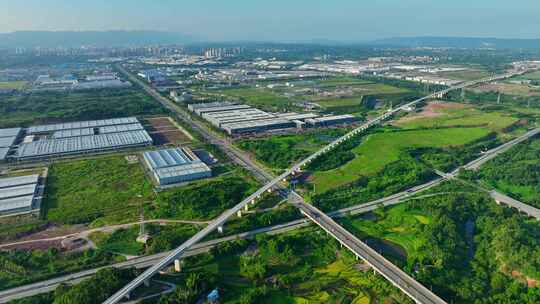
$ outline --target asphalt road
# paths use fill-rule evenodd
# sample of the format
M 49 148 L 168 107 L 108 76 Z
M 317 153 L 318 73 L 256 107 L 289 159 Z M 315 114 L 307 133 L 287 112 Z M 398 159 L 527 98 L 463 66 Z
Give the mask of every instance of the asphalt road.
M 306 203 L 302 197 L 294 192 L 291 192 L 291 200 L 294 205 L 301 210 L 303 214 L 309 218 L 324 230 L 338 240 L 344 246 L 350 250 L 393 284 L 418 303 L 431 304 L 445 304 L 446 302 L 399 268 L 393 264 L 341 226 L 328 216 L 312 205 Z

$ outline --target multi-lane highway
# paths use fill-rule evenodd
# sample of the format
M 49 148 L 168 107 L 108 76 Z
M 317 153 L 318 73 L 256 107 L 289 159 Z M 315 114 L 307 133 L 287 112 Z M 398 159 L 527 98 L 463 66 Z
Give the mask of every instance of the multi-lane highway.
M 410 276 L 385 258 L 338 224 L 331 218 L 312 205 L 306 203 L 302 197 L 295 192 L 291 192 L 290 197 L 290 201 L 307 217 L 340 242 L 344 246 L 354 253 L 357 257 L 362 259 L 375 270 L 410 297 L 417 303 L 430 304 L 444 304 L 446 302 Z
M 288 169 L 278 177 L 272 179 L 266 184 L 254 193 L 231 209 L 226 211 L 206 227 L 176 249 L 169 255 L 148 269 L 135 279 L 117 292 L 104 302 L 106 304 L 112 304 L 120 302 L 123 298 L 127 297 L 133 290 L 147 281 L 162 269 L 169 265 L 186 251 L 213 231 L 221 227 L 232 216 L 236 214 L 258 198 L 267 191 L 278 190 L 282 188 L 280 183 L 301 169 L 312 161 L 353 137 L 386 120 L 404 109 L 438 96 L 444 95 L 453 90 L 459 89 L 483 83 L 512 77 L 523 72 L 517 73 L 506 74 L 475 81 L 466 82 L 461 84 L 435 93 L 408 103 L 387 112 L 363 124 L 359 127 L 336 140 L 295 165 Z M 264 179 L 268 179 L 270 175 L 243 155 L 234 150 L 231 145 L 227 145 L 227 142 L 216 136 L 204 126 L 188 118 L 185 113 L 153 89 L 128 72 L 123 67 L 118 66 L 119 70 L 140 86 L 168 109 L 177 113 L 180 119 L 191 125 L 211 142 L 221 145 L 222 149 L 236 161 L 243 164 L 250 171 Z M 386 268 L 378 268 L 383 271 Z
M 344 217 L 348 215 L 355 215 L 370 212 L 382 206 L 390 206 L 408 201 L 412 197 L 439 184 L 448 178 L 453 178 L 459 170 L 455 170 L 448 174 L 440 172 L 441 177 L 426 183 L 386 197 L 369 202 L 345 208 L 328 213 L 328 216 L 335 218 Z M 44 281 L 7 290 L 0 292 L 0 303 L 5 303 L 12 300 L 19 299 L 51 291 L 61 284 L 74 284 L 94 274 L 101 268 L 96 268 Z M 249 238 L 262 233 L 274 234 L 283 233 L 310 225 L 306 220 L 296 220 L 290 222 L 233 235 L 197 244 L 181 256 L 184 257 L 190 256 L 205 252 L 215 245 L 232 240 L 242 238 Z M 488 159 L 492 159 L 493 155 L 497 155 L 501 153 L 502 149 L 506 150 L 510 149 L 509 144 L 513 146 L 535 135 L 534 129 L 514 140 L 486 152 L 481 156 L 462 167 L 468 169 L 476 169 Z M 145 268 L 153 265 L 172 252 L 166 252 L 158 254 L 137 258 L 111 266 L 115 267 L 124 268 L 130 267 Z

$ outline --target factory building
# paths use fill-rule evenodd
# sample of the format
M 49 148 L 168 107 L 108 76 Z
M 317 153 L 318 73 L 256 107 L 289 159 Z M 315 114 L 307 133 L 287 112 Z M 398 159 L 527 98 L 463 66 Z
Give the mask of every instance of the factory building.
M 308 119 L 307 118 L 305 122 L 310 126 L 313 127 L 325 127 L 337 125 L 353 123 L 356 121 L 356 117 L 352 115 L 346 114 L 348 115 L 326 116 L 316 118 Z
M 220 128 L 230 135 L 239 135 L 285 129 L 296 128 L 304 128 L 306 125 L 310 127 L 322 127 L 350 123 L 356 120 L 354 116 L 350 115 L 331 116 L 321 117 L 317 114 L 313 113 L 270 113 L 245 105 L 236 105 L 228 103 L 210 103 L 206 104 L 189 105 L 190 110 L 196 113 L 216 127 Z
M 295 122 L 286 119 L 276 118 L 265 120 L 260 120 L 241 122 L 230 123 L 221 125 L 222 129 L 226 131 L 230 135 L 239 135 L 249 133 L 254 133 L 282 129 L 294 128 L 297 126 Z
M 230 105 L 228 106 L 208 107 L 195 109 L 195 111 L 194 111 L 196 114 L 201 116 L 206 113 L 217 112 L 221 112 L 237 110 L 246 109 L 251 109 L 251 106 L 245 105 Z
M 0 214 L 1 216 L 16 214 L 30 212 L 36 207 L 35 205 L 36 197 L 38 193 L 38 187 L 39 175 L 31 175 L 29 176 L 24 176 L 8 178 L 0 178 Z
M 243 122 L 276 118 L 276 116 L 261 110 L 253 108 L 244 109 L 236 110 L 221 112 L 211 112 L 202 114 L 203 118 L 215 126 L 219 128 L 224 124 L 239 122 Z
M 145 152 L 143 155 L 145 165 L 150 169 L 155 180 L 161 186 L 172 185 L 199 179 L 211 177 L 212 175 L 211 169 L 203 162 L 188 148 L 175 148 L 171 149 Z
M 22 129 L 20 128 L 12 128 L 8 129 L 0 129 L 0 162 L 6 161 L 6 159 L 11 147 L 14 146 L 22 131 Z
M 192 112 L 194 112 L 199 109 L 215 107 L 219 107 L 228 106 L 234 105 L 234 103 L 228 102 L 213 102 L 209 103 L 201 103 L 189 104 L 188 106 L 188 110 Z
M 26 136 L 23 141 L 14 151 L 13 157 L 19 160 L 37 159 L 78 154 L 103 152 L 113 150 L 151 145 L 153 143 L 152 139 L 135 117 L 123 118 L 89 121 L 37 126 L 31 127 L 26 130 Z

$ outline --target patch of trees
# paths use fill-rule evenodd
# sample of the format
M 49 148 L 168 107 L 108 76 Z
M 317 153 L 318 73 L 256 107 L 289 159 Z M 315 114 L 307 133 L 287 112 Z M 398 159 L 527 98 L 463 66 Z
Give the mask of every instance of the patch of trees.
M 0 289 L 6 289 L 42 280 L 65 273 L 69 273 L 92 267 L 102 266 L 119 260 L 110 254 L 99 250 L 88 250 L 83 252 L 66 254 L 61 252 L 56 249 L 51 249 L 46 251 L 35 250 L 29 251 L 16 251 L 18 250 L 0 252 Z
M 350 206 L 355 205 L 403 191 L 411 187 L 430 180 L 434 177 L 434 173 L 426 166 L 403 154 L 403 160 L 387 165 L 384 170 L 375 175 L 362 177 L 350 184 L 339 187 L 313 197 L 313 203 L 323 210 L 328 211 Z
M 0 123 L 0 127 L 10 127 L 35 124 L 111 118 L 135 115 L 162 114 L 166 111 L 150 97 L 141 91 L 134 89 L 106 89 L 100 90 L 73 92 L 43 92 L 12 96 L 0 99 L 0 116 L 4 117 Z
M 137 271 L 134 269 L 127 269 L 107 268 L 99 271 L 90 279 L 82 281 L 81 283 L 74 286 L 60 285 L 55 291 L 53 304 L 98 304 L 104 301 L 115 292 L 131 281 L 137 275 Z
M 253 152 L 256 156 L 256 157 L 272 167 L 281 169 L 286 168 L 294 161 L 306 157 L 311 153 L 308 150 L 296 148 L 297 142 L 293 139 L 289 140 L 282 140 L 278 141 L 268 140 L 251 140 L 243 141 L 238 144 L 241 149 Z
M 158 208 L 152 211 L 154 218 L 160 218 L 200 219 L 210 219 L 215 217 L 224 210 L 232 207 L 242 200 L 254 191 L 255 185 L 240 177 L 231 177 L 219 180 L 214 180 L 191 187 L 185 187 L 163 192 L 157 197 Z
M 485 164 L 480 171 L 474 172 L 466 172 L 466 177 L 471 180 L 480 180 L 495 187 L 500 183 L 510 187 L 504 191 L 518 199 L 522 199 L 536 206 L 540 206 L 540 196 L 536 195 L 540 192 L 540 148 L 537 138 L 534 138 L 516 146 Z M 512 191 L 515 187 L 516 191 Z
M 497 137 L 495 133 L 491 133 L 491 134 L 465 146 L 460 147 L 440 148 L 422 148 L 411 151 L 411 155 L 425 163 L 429 166 L 435 168 L 444 172 L 448 172 L 473 160 L 479 157 L 480 153 L 496 147 L 503 143 Z
M 528 288 L 526 282 L 511 277 L 513 270 L 535 278 L 540 278 L 540 242 L 537 237 L 540 232 L 540 226 L 528 223 L 525 219 L 509 209 L 498 206 L 486 195 L 478 193 L 461 194 L 461 184 L 455 183 L 450 188 L 447 183 L 445 188 L 436 191 L 445 191 L 453 189 L 455 193 L 451 195 L 439 196 L 409 202 L 407 208 L 411 210 L 420 210 L 431 215 L 432 219 L 429 224 L 419 226 L 418 239 L 422 240 L 420 248 L 415 256 L 409 256 L 407 269 L 412 272 L 416 278 L 426 286 L 433 286 L 434 291 L 448 301 L 456 303 L 526 303 L 531 304 L 540 302 L 540 287 Z M 473 229 L 465 229 L 472 224 Z
M 215 287 L 215 285 L 218 279 L 214 274 L 204 270 L 199 270 L 189 273 L 187 276 L 176 288 L 172 294 L 163 296 L 159 299 L 158 304 L 183 304 L 194 303 L 206 292 Z

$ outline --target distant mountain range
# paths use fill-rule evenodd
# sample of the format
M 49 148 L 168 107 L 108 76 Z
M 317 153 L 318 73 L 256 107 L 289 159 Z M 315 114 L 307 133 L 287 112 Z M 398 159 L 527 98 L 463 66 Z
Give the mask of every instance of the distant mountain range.
M 42 47 L 69 47 L 92 46 L 100 47 L 105 46 L 119 47 L 124 46 L 137 46 L 179 44 L 186 44 L 203 41 L 196 37 L 176 32 L 150 31 L 19 31 L 10 33 L 0 34 L 0 48 L 8 48 L 23 47 L 27 48 Z M 361 43 L 361 45 L 372 46 L 403 47 L 436 47 L 469 48 L 526 49 L 540 49 L 540 39 L 511 39 L 489 38 L 445 37 L 402 37 L 398 38 L 391 38 Z M 337 45 L 349 45 L 352 43 L 327 40 L 305 40 L 301 43 L 308 44 Z
M 8 48 L 23 47 L 27 48 L 42 47 L 69 47 L 92 46 L 100 47 L 105 46 L 138 46 L 164 44 L 181 44 L 195 42 L 195 38 L 184 34 L 173 32 L 149 31 L 18 31 L 10 33 L 0 34 L 0 47 Z
M 378 40 L 370 43 L 376 45 L 381 45 L 399 47 L 439 47 L 462 48 L 486 48 L 509 49 L 540 49 L 540 39 L 512 39 L 490 38 L 449 37 L 403 37 L 399 38 L 393 38 Z

